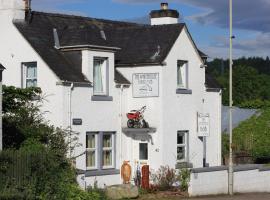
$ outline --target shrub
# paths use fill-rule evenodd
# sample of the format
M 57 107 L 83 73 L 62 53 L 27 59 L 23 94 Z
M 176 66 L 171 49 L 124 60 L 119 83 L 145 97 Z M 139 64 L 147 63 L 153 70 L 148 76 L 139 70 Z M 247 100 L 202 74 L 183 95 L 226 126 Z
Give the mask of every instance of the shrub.
M 190 178 L 190 170 L 186 168 L 184 168 L 180 170 L 179 173 L 179 181 L 181 186 L 181 190 L 183 191 L 187 191 L 189 186 Z
M 156 187 L 160 190 L 166 190 L 171 189 L 176 182 L 177 180 L 176 171 L 168 166 L 162 166 L 156 171 L 157 172 L 151 173 L 151 179 L 154 185 L 154 187 Z

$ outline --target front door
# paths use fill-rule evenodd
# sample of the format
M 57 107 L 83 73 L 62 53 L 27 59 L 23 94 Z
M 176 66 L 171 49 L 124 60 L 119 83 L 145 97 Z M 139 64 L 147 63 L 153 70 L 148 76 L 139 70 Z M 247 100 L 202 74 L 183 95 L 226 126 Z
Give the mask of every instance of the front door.
M 133 158 L 134 164 L 138 165 L 139 164 L 141 166 L 146 165 L 148 164 L 149 156 L 149 147 L 150 143 L 146 140 L 142 138 L 136 138 L 133 142 Z

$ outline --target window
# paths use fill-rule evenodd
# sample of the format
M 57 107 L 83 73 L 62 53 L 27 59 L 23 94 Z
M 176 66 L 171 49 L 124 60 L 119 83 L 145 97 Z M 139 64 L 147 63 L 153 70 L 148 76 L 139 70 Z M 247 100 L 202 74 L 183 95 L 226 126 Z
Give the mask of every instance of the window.
M 102 154 L 103 162 L 102 164 L 103 168 L 110 167 L 114 166 L 113 165 L 113 134 L 109 133 L 104 133 L 103 135 L 103 139 Z
M 148 160 L 148 143 L 140 143 L 139 146 L 139 159 L 142 160 Z
M 86 167 L 89 168 L 96 168 L 97 149 L 97 140 L 96 133 L 88 133 L 86 136 Z
M 188 63 L 189 62 L 185 61 L 178 60 L 177 63 L 177 88 L 182 89 L 187 89 L 188 85 L 187 87 L 187 67 Z
M 107 95 L 108 81 L 107 59 L 105 58 L 96 58 L 94 59 L 93 74 L 94 94 L 95 95 Z
M 35 62 L 31 62 L 27 63 L 23 63 L 22 66 L 22 77 L 23 87 L 26 88 L 33 87 L 37 87 L 37 63 Z
M 184 162 L 184 161 L 188 161 L 188 131 L 178 131 L 177 136 L 177 161 Z
M 86 134 L 86 167 L 88 170 L 95 169 L 95 170 L 110 169 L 114 168 L 115 164 L 115 132 L 90 132 Z

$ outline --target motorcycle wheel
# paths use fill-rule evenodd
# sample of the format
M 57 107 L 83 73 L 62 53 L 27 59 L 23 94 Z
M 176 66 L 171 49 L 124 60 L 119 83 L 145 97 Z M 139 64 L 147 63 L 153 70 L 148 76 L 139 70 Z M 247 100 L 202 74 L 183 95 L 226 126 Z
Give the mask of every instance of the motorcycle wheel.
M 134 128 L 134 120 L 130 119 L 127 121 L 127 127 L 130 128 Z

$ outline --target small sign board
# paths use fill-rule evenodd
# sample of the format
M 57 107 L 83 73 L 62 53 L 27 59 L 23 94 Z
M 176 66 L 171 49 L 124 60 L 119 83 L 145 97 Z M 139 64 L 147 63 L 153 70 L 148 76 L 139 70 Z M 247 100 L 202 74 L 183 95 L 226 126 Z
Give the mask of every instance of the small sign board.
M 210 125 L 209 114 L 206 114 L 198 113 L 197 121 L 198 123 L 198 137 L 209 137 L 210 135 Z
M 137 98 L 152 97 L 158 97 L 159 95 L 159 73 L 135 73 L 137 74 L 133 74 L 133 97 Z
M 82 119 L 78 118 L 75 118 L 71 121 L 73 121 L 73 125 L 82 125 Z

